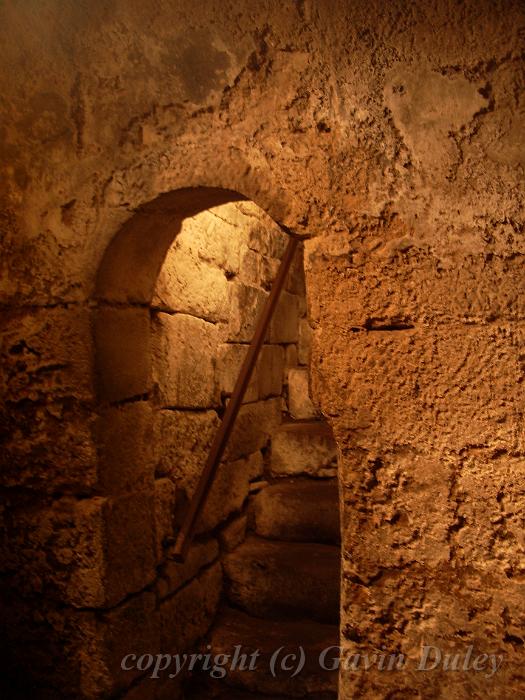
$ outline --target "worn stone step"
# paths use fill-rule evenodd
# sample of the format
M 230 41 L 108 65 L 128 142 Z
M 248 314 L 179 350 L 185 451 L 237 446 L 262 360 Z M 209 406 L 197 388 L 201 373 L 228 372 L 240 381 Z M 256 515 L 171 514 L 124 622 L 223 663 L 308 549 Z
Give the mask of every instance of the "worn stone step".
M 337 683 L 337 671 L 324 670 L 320 658 L 323 651 L 327 650 L 325 666 L 333 666 L 339 642 L 339 633 L 337 625 L 329 625 L 308 621 L 292 621 L 280 622 L 256 619 L 238 610 L 226 608 L 221 612 L 211 633 L 209 641 L 213 655 L 230 654 L 230 662 L 227 666 L 227 675 L 218 682 L 209 678 L 205 681 L 211 694 L 207 697 L 223 700 L 262 700 L 261 695 L 266 700 L 286 700 L 291 697 L 300 697 L 321 700 L 336 699 Z M 271 673 L 271 658 L 281 647 L 280 660 L 287 654 L 299 654 L 300 647 L 304 652 L 304 666 L 295 677 L 291 678 L 293 671 L 283 671 L 278 661 L 274 665 L 275 677 Z M 231 662 L 238 646 L 236 668 Z M 242 654 L 246 654 L 243 671 L 241 667 Z M 206 698 L 204 693 L 198 697 Z
M 265 488 L 254 497 L 252 508 L 255 532 L 260 536 L 273 539 L 303 542 L 329 543 L 336 544 L 340 542 L 340 531 L 338 486 L 336 480 L 288 479 Z
M 324 544 L 274 541 L 252 536 L 224 559 L 227 596 L 233 604 L 256 616 L 277 619 L 307 618 L 324 622 L 337 622 L 339 617 L 340 559 L 340 547 Z
M 284 423 L 272 434 L 270 468 L 273 476 L 287 476 L 303 474 L 319 477 L 326 477 L 337 476 L 337 447 L 330 427 L 325 421 L 292 421 Z

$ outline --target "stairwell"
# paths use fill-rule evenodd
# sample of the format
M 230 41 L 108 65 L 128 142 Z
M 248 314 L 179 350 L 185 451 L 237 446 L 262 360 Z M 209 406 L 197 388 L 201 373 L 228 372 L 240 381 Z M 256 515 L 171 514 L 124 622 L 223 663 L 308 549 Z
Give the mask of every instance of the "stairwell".
M 327 440 L 327 426 L 320 421 L 291 421 L 281 427 L 281 435 L 275 436 L 276 449 L 271 461 L 275 466 L 287 453 L 284 445 L 296 445 L 295 464 L 288 464 L 288 472 L 301 472 L 296 476 L 268 475 L 268 484 L 250 497 L 248 508 L 248 530 L 246 539 L 223 559 L 225 582 L 224 602 L 202 649 L 214 655 L 234 656 L 236 650 L 250 658 L 255 653 L 257 662 L 225 666 L 224 678 L 211 678 L 208 673 L 194 674 L 186 697 L 190 700 L 283 700 L 287 698 L 309 698 L 313 700 L 334 700 L 337 696 L 337 670 L 326 670 L 335 665 L 339 636 L 340 541 L 338 490 L 336 478 L 321 476 L 330 473 L 320 448 Z M 293 676 L 303 649 L 305 665 Z M 288 654 L 298 655 L 295 661 L 290 657 L 284 661 L 292 670 L 282 669 L 283 661 Z M 321 655 L 328 650 L 324 664 Z M 295 459 L 290 449 L 288 459 Z M 281 463 L 278 470 L 286 471 Z

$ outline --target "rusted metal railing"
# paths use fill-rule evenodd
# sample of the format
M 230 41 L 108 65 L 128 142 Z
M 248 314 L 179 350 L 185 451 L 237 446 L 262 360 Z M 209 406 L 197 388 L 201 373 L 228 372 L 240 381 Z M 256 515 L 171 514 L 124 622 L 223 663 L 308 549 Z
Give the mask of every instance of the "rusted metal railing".
M 290 237 L 276 277 L 256 327 L 255 333 L 244 361 L 218 431 L 211 446 L 209 454 L 195 492 L 193 496 L 175 544 L 174 557 L 176 561 L 184 562 L 195 532 L 198 519 L 204 507 L 214 479 L 247 389 L 269 326 L 283 287 L 300 239 L 287 228 L 282 227 Z

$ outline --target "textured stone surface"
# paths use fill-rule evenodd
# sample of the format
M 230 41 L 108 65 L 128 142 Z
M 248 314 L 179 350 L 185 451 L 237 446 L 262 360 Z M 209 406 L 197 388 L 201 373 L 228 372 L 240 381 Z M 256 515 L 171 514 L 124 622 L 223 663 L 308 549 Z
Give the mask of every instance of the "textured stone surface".
M 256 616 L 277 619 L 309 618 L 324 622 L 336 622 L 339 618 L 339 586 L 340 552 L 338 547 L 322 544 L 276 542 L 252 536 L 224 559 L 227 595 L 233 604 Z
M 22 315 L 61 309 L 84 339 L 75 321 L 79 309 L 91 309 L 94 293 L 116 303 L 148 304 L 163 257 L 185 218 L 194 218 L 195 206 L 170 211 L 170 193 L 186 187 L 219 188 L 251 198 L 277 220 L 318 237 L 305 245 L 315 255 L 307 272 L 309 315 L 314 324 L 314 393 L 333 426 L 339 444 L 345 527 L 344 644 L 350 652 L 385 646 L 412 652 L 423 638 L 441 645 L 456 643 L 507 654 L 509 669 L 488 679 L 474 673 L 345 673 L 341 697 L 393 697 L 411 692 L 422 697 L 521 697 L 523 684 L 523 597 L 521 587 L 522 441 L 520 325 L 523 320 L 523 54 L 524 10 L 520 0 L 468 0 L 462 4 L 367 0 L 348 3 L 204 3 L 196 16 L 195 3 L 42 3 L 2 3 L 0 29 L 2 70 L 0 301 Z M 24 349 L 19 362 L 10 358 L 15 387 L 38 386 L 38 401 L 16 399 L 2 410 L 2 468 L 10 501 L 21 499 L 35 515 L 68 492 L 87 496 L 98 486 L 91 409 L 76 395 L 68 368 L 38 372 L 39 360 Z M 104 400 L 115 401 L 145 394 L 150 388 L 148 343 L 140 318 L 145 309 L 109 309 L 98 346 Z M 51 590 L 44 587 L 33 608 L 48 616 L 36 629 L 42 641 L 59 639 L 50 658 L 61 695 L 93 697 L 101 674 L 88 640 L 70 623 L 51 622 L 44 603 Z M 206 217 L 210 228 L 221 217 L 241 230 L 250 218 L 250 204 L 241 202 Z M 39 580 L 40 545 L 32 539 L 21 546 L 34 568 L 26 572 L 31 585 Z M 259 229 L 246 234 L 255 253 L 280 258 Z M 122 226 L 134 235 L 124 258 L 112 258 Z M 82 674 L 90 682 L 79 688 L 74 638 L 83 640 Z M 199 209 L 222 208 L 225 201 L 198 190 Z M 198 250 L 210 250 L 206 263 L 223 255 L 204 232 Z M 59 540 L 44 517 L 37 541 Z M 7 518 L 9 539 L 17 541 L 15 513 Z M 368 555 L 381 539 L 379 570 Z M 17 635 L 34 613 L 18 615 Z M 68 395 L 49 401 L 63 380 Z M 228 273 L 238 274 L 235 254 Z M 413 558 L 421 547 L 422 564 Z
M 228 459 L 232 459 L 254 453 L 266 445 L 271 434 L 273 434 L 281 421 L 281 400 L 276 398 L 248 404 L 241 407 L 228 445 L 225 454 Z
M 243 362 L 248 351 L 248 344 L 227 343 L 219 346 L 217 362 L 217 373 L 220 390 L 226 394 L 230 395 L 233 391 Z M 259 398 L 258 383 L 258 367 L 255 367 L 244 397 L 245 402 L 255 401 Z
M 153 327 L 153 374 L 161 405 L 177 408 L 208 408 L 216 405 L 218 398 L 218 390 L 215 373 L 215 359 L 218 340 L 218 334 L 215 325 L 185 314 L 170 315 L 161 313 L 156 318 Z
M 311 400 L 309 384 L 309 374 L 307 369 L 303 368 L 289 369 L 287 374 L 288 398 L 288 407 L 291 417 L 297 419 L 315 419 L 320 414 Z
M 166 650 L 189 649 L 208 632 L 216 612 L 222 588 L 222 572 L 219 564 L 214 564 L 203 572 L 186 586 L 169 598 L 161 602 L 159 610 L 161 629 L 161 648 Z
M 151 388 L 151 364 L 149 327 L 150 323 L 148 310 L 137 308 L 120 308 L 102 307 L 95 312 L 95 337 L 97 348 L 98 393 L 100 398 L 110 401 L 118 401 L 146 394 Z
M 224 271 L 204 261 L 195 258 L 187 252 L 176 247 L 171 247 L 160 273 L 152 303 L 155 307 L 172 312 L 180 312 L 192 315 L 213 322 L 227 320 L 229 315 L 229 286 Z
M 247 516 L 243 515 L 233 520 L 224 527 L 221 531 L 219 537 L 222 548 L 229 553 L 239 546 L 245 540 L 247 525 Z
M 280 484 L 271 485 L 256 495 L 253 501 L 255 531 L 258 536 L 279 540 L 336 543 L 340 541 L 339 504 L 337 484 L 335 480 L 326 481 L 292 479 Z
M 277 693 L 284 693 L 287 697 L 296 696 L 314 698 L 321 700 L 326 698 L 325 693 L 335 692 L 337 685 L 337 672 L 324 671 L 320 668 L 319 657 L 324 650 L 338 645 L 338 626 L 309 622 L 287 622 L 286 625 L 268 620 L 255 619 L 238 610 L 226 609 L 219 616 L 210 637 L 211 648 L 214 654 L 232 654 L 242 639 L 242 651 L 249 656 L 255 649 L 260 651 L 254 671 L 245 671 L 233 669 L 226 677 L 224 681 L 227 685 L 235 685 L 248 690 L 265 693 L 264 697 L 255 694 L 255 698 L 269 697 L 278 700 L 284 696 L 275 697 Z M 305 665 L 301 672 L 294 678 L 276 666 L 275 678 L 270 671 L 270 662 L 275 650 L 284 647 L 283 654 L 297 653 L 298 646 L 302 646 L 305 652 Z M 235 689 L 230 689 L 227 697 L 236 698 Z M 240 695 L 239 700 L 245 696 Z
M 212 539 L 205 542 L 193 542 L 190 548 L 185 562 L 181 563 L 168 559 L 165 564 L 162 570 L 161 576 L 157 585 L 157 592 L 160 598 L 164 598 L 178 589 L 197 575 L 200 570 L 205 566 L 211 563 L 218 557 L 219 551 L 218 543 L 216 539 Z
M 230 301 L 230 317 L 228 327 L 228 340 L 235 342 L 250 342 L 254 335 L 257 322 L 266 301 L 267 295 L 263 290 L 255 286 L 246 285 L 240 282 L 234 282 L 230 291 L 231 296 Z
M 157 423 L 157 448 L 158 456 L 157 471 L 159 475 L 170 475 L 175 479 L 186 489 L 193 485 L 201 472 L 214 436 L 219 426 L 219 419 L 215 411 L 194 412 L 171 410 L 162 410 Z
M 276 476 L 295 475 L 303 473 L 313 476 L 334 476 L 337 470 L 337 447 L 333 435 L 329 426 L 322 422 L 284 422 L 272 437 L 270 467 L 272 474 Z

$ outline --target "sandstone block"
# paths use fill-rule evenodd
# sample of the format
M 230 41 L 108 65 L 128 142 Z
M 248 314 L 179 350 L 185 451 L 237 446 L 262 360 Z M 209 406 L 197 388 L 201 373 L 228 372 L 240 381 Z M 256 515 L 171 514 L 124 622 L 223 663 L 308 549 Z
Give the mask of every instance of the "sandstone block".
M 273 283 L 277 275 L 280 264 L 280 260 L 278 259 L 265 256 L 261 258 L 259 278 L 258 282 L 265 290 L 270 290 Z
M 233 604 L 258 617 L 298 619 L 307 618 L 323 622 L 337 622 L 339 617 L 340 551 L 338 547 L 322 544 L 276 542 L 255 537 L 250 537 L 233 552 L 224 557 L 227 597 Z
M 259 478 L 263 475 L 264 467 L 264 462 L 262 453 L 258 451 L 247 457 L 247 468 L 249 476 L 249 480 L 252 481 Z
M 156 556 L 154 495 L 152 491 L 142 491 L 106 501 L 103 514 L 105 523 L 104 536 L 105 540 L 106 568 L 105 596 L 107 605 L 114 605 L 131 593 L 137 592 L 152 582 L 155 578 Z
M 228 552 L 231 552 L 239 546 L 245 539 L 247 526 L 247 516 L 243 515 L 235 519 L 224 527 L 221 531 L 219 537 L 222 549 Z
M 287 291 L 298 296 L 305 297 L 306 292 L 304 268 L 304 248 L 302 243 L 301 243 L 296 253 L 289 272 L 286 287 Z
M 285 353 L 282 347 L 275 345 L 264 345 L 261 351 L 258 362 L 257 367 L 258 398 L 265 399 L 271 396 L 278 396 L 282 393 L 285 359 Z
M 130 593 L 138 592 L 153 580 L 155 572 L 153 517 L 153 499 L 149 493 L 145 492 L 110 499 L 98 497 L 78 500 L 66 497 L 58 500 L 48 507 L 13 510 L 12 515 L 16 515 L 16 528 L 6 523 L 4 529 L 5 538 L 1 543 L 3 572 L 14 576 L 20 591 L 26 595 L 40 592 L 44 586 L 48 596 L 77 608 L 113 606 Z
M 0 366 L 0 389 L 4 399 L 14 402 L 25 400 L 34 401 L 40 400 L 57 401 L 64 397 L 91 400 L 95 392 L 92 385 L 93 367 L 93 346 L 91 334 L 91 312 L 87 309 L 73 307 L 68 309 L 60 308 L 2 311 Z
M 269 334 L 269 339 L 271 343 L 294 343 L 298 341 L 299 333 L 299 298 L 295 295 L 289 293 L 283 290 L 270 325 Z
M 222 590 L 222 571 L 219 564 L 214 564 L 186 586 L 169 598 L 161 602 L 160 607 L 161 633 L 161 647 L 168 653 L 182 653 L 189 650 L 196 642 L 206 634 L 215 616 Z
M 309 365 L 310 355 L 312 342 L 313 330 L 306 318 L 302 318 L 299 323 L 299 340 L 297 348 L 298 348 L 298 362 L 302 365 Z
M 174 248 L 216 266 L 229 273 L 238 274 L 240 265 L 240 254 L 243 237 L 235 220 L 236 212 L 234 203 L 228 203 L 200 212 L 196 216 L 187 218 L 183 221 L 182 228 L 175 241 Z M 229 213 L 234 212 L 233 220 Z
M 230 460 L 256 452 L 265 446 L 273 432 L 281 421 L 281 400 L 276 398 L 243 405 L 240 410 L 225 453 L 225 458 Z
M 273 475 L 277 476 L 290 475 L 304 473 L 313 476 L 334 476 L 337 466 L 337 447 L 331 431 L 328 425 L 322 422 L 316 422 L 296 423 L 292 422 L 284 424 L 272 435 L 270 468 Z
M 156 606 L 155 594 L 149 592 L 145 592 L 125 602 L 116 609 L 104 614 L 97 626 L 96 638 L 93 645 L 89 648 L 90 654 L 83 654 L 88 657 L 92 654 L 99 657 L 100 667 L 105 669 L 107 676 L 110 681 L 113 693 L 129 686 L 133 680 L 144 672 L 135 667 L 128 670 L 122 668 L 122 659 L 129 654 L 135 654 L 137 659 L 144 654 L 156 654 L 160 649 L 160 621 Z M 133 666 L 131 662 L 127 665 Z
M 261 275 L 262 261 L 260 256 L 257 252 L 250 249 L 244 244 L 241 249 L 241 257 L 239 269 L 238 280 L 247 285 L 256 287 L 261 284 Z
M 285 359 L 286 369 L 296 367 L 298 363 L 298 344 L 289 344 L 285 346 L 286 348 L 286 355 Z
M 228 340 L 235 342 L 250 342 L 254 335 L 256 326 L 267 297 L 267 293 L 260 288 L 233 281 L 230 287 L 230 320 L 228 328 Z
M 288 406 L 291 416 L 296 419 L 311 419 L 319 416 L 319 412 L 313 404 L 310 396 L 309 383 L 309 371 L 305 368 L 293 368 L 288 371 Z
M 218 469 L 207 500 L 197 526 L 197 532 L 205 532 L 214 528 L 220 523 L 224 521 L 233 513 L 240 511 L 249 493 L 250 465 L 248 459 L 240 459 L 235 461 L 221 463 Z
M 152 305 L 163 310 L 188 314 L 210 321 L 226 320 L 229 315 L 229 284 L 223 270 L 202 260 L 180 247 L 172 247 L 169 251 L 158 278 Z
M 339 645 L 339 631 L 337 625 L 329 625 L 307 621 L 287 621 L 285 625 L 280 621 L 256 619 L 241 611 L 228 608 L 221 612 L 211 634 L 210 641 L 212 654 L 233 654 L 237 645 L 242 641 L 243 651 L 259 650 L 256 667 L 251 671 L 241 670 L 240 667 L 229 669 L 227 680 L 229 685 L 227 691 L 218 696 L 218 700 L 262 700 L 266 698 L 274 700 L 285 700 L 289 697 L 303 697 L 318 700 L 334 700 L 337 687 L 337 671 L 324 671 L 318 662 L 322 651 Z M 305 665 L 299 674 L 294 678 L 277 667 L 275 675 L 271 673 L 271 659 L 276 649 L 283 648 L 283 656 L 289 653 L 296 653 L 299 646 L 305 650 Z M 244 688 L 246 692 L 234 690 L 236 686 Z
M 153 323 L 153 368 L 154 380 L 158 390 L 160 402 L 163 406 L 193 408 L 204 408 L 216 405 L 218 400 L 218 389 L 215 376 L 215 359 L 218 342 L 218 331 L 214 325 L 188 315 L 178 314 L 171 316 L 160 312 Z
M 155 527 L 156 549 L 157 562 L 161 561 L 165 552 L 167 547 L 174 542 L 175 536 L 176 486 L 170 478 L 155 479 L 154 486 L 155 512 Z
M 186 560 L 182 563 L 167 559 L 162 569 L 156 588 L 159 598 L 165 598 L 180 588 L 186 583 L 197 575 L 201 569 L 214 561 L 219 556 L 219 547 L 216 539 L 211 539 L 205 542 L 193 542 L 190 547 Z
M 338 488 L 336 480 L 322 481 L 307 479 L 293 479 L 280 483 L 272 484 L 254 497 L 252 505 L 254 518 L 255 532 L 262 537 L 279 540 L 330 543 L 337 544 L 340 540 L 339 505 Z
M 97 355 L 98 394 L 104 401 L 117 401 L 145 394 L 151 389 L 150 323 L 149 310 L 142 308 L 118 308 L 100 307 L 95 314 L 95 334 Z
M 248 351 L 248 345 L 244 344 L 236 344 L 228 343 L 219 346 L 219 353 L 217 363 L 217 374 L 220 390 L 226 394 L 231 394 L 234 388 L 243 362 Z M 258 367 L 256 366 L 253 373 L 244 398 L 245 402 L 255 401 L 259 397 L 258 384 Z
M 25 401 L 0 407 L 0 422 L 2 426 L 2 448 L 0 452 L 0 483 L 5 487 L 19 487 L 50 494 L 60 491 L 80 493 L 89 493 L 97 484 L 99 476 L 97 449 L 95 437 L 98 416 L 93 410 L 80 401 L 65 398 L 56 402 Z
M 187 492 L 194 488 L 197 479 L 203 468 L 214 436 L 220 423 L 219 419 L 215 411 L 194 412 L 171 410 L 161 410 L 158 415 L 158 424 L 159 460 L 157 470 L 158 475 L 169 475 L 175 480 L 181 489 Z
M 114 495 L 153 486 L 155 463 L 154 416 L 151 405 L 146 400 L 103 409 L 97 424 L 99 455 L 99 481 L 104 494 Z

